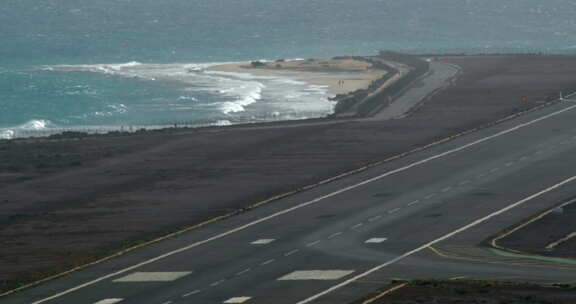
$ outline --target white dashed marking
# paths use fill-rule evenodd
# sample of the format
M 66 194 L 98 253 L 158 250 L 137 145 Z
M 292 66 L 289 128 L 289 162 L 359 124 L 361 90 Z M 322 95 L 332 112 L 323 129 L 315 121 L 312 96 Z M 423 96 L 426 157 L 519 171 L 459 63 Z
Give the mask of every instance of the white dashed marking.
M 521 156 L 523 157 L 519 158 L 519 161 L 524 161 L 528 159 L 530 157 L 525 156 Z
M 492 173 L 494 173 L 500 170 L 500 168 L 494 168 L 489 171 Z
M 277 280 L 337 280 L 342 278 L 353 273 L 353 270 L 307 270 L 305 271 L 296 271 L 282 277 Z
M 482 178 L 486 176 L 486 174 L 480 174 L 476 177 L 478 178 Z
M 285 253 L 284 256 L 286 256 L 286 257 L 294 254 L 300 251 L 299 249 L 295 249 L 291 251 Z
M 420 200 L 417 200 L 413 201 L 409 203 L 408 202 L 408 206 L 410 206 L 420 203 Z
M 119 298 L 112 298 L 110 299 L 106 299 L 99 301 L 93 304 L 115 304 L 120 302 L 124 300 L 125 299 Z
M 508 167 L 509 167 L 515 164 L 513 163 L 515 162 L 509 162 L 504 165 Z
M 167 301 L 162 304 L 171 304 L 174 302 L 170 301 Z
M 332 239 L 339 236 L 343 234 L 342 232 L 337 232 L 333 234 L 328 237 L 328 239 Z
M 220 280 L 215 282 L 214 282 L 209 285 L 212 287 L 214 287 L 219 285 L 223 283 L 224 283 L 225 280 Z
M 193 291 L 182 295 L 182 297 L 187 297 L 197 294 L 201 292 L 201 290 L 195 290 Z
M 435 195 L 436 197 L 436 193 L 433 193 L 428 195 L 424 198 L 426 199 L 430 199 L 434 197 Z
M 356 229 L 361 227 L 365 224 L 361 223 L 359 223 L 351 227 L 351 229 Z
M 390 214 L 395 213 L 401 210 L 401 208 L 397 208 L 393 209 L 387 212 Z
M 470 183 L 470 181 L 469 180 L 465 180 L 461 182 L 458 184 L 461 186 L 463 186 Z
M 370 222 L 373 222 L 378 220 L 382 218 L 382 216 L 380 215 L 376 216 L 375 216 L 367 220 Z
M 311 247 L 316 245 L 321 242 L 320 241 L 319 239 L 318 241 L 316 241 L 306 244 L 307 247 Z
M 442 192 L 448 192 L 452 190 L 452 187 L 447 187 L 443 189 L 442 188 Z
M 250 297 L 234 297 L 229 299 L 222 303 L 229 304 L 237 304 L 246 302 L 250 300 L 252 298 Z
M 169 282 L 174 281 L 192 273 L 190 272 L 136 272 L 121 278 L 114 280 L 113 282 L 123 283 L 128 282 Z
M 275 259 L 272 259 L 268 260 L 260 264 L 262 266 L 268 265 L 269 264 L 275 262 Z
M 237 273 L 235 274 L 238 276 L 244 275 L 245 274 L 251 271 L 251 268 L 248 268 L 244 270 Z
M 388 240 L 386 239 L 388 238 L 372 238 L 368 240 L 364 243 L 382 243 Z
M 275 241 L 275 239 L 261 239 L 254 241 L 249 244 L 256 245 L 266 245 L 271 243 Z

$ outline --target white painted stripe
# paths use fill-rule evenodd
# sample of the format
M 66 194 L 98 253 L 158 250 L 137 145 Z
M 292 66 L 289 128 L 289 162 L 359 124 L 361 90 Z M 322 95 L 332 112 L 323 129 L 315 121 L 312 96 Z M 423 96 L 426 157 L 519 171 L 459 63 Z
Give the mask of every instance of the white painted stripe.
M 125 299 L 119 298 L 112 298 L 110 299 L 106 299 L 99 301 L 93 304 L 115 304 L 120 302 L 124 300 Z
M 237 304 L 246 302 L 250 300 L 252 298 L 250 297 L 236 297 L 229 299 L 222 303 L 229 304 Z
M 112 281 L 118 283 L 143 282 L 169 282 L 177 280 L 192 273 L 193 272 L 136 272 L 121 278 Z
M 119 275 L 125 273 L 129 272 L 146 265 L 150 264 L 191 249 L 222 238 L 278 217 L 317 203 L 324 200 L 377 181 L 386 177 L 393 175 L 458 152 L 521 129 L 558 115 L 576 108 L 576 104 L 571 106 L 543 116 L 525 123 L 520 124 L 492 135 L 477 140 L 461 146 L 410 164 L 400 168 L 392 170 L 377 176 L 347 187 L 341 189 L 328 194 L 283 210 L 230 230 L 206 239 L 166 253 L 134 265 L 100 277 L 32 303 L 30 304 L 40 304 L 60 297 Z
M 430 199 L 436 196 L 436 193 L 433 193 L 428 195 L 423 199 Z
M 401 208 L 397 208 L 393 209 L 387 212 L 390 214 L 396 213 L 397 212 L 401 210 Z
M 275 241 L 275 239 L 261 239 L 254 241 L 249 244 L 256 245 L 266 245 L 271 243 Z
M 214 282 L 210 284 L 211 287 L 215 287 L 225 282 L 225 280 L 220 280 L 215 282 Z
M 496 216 L 500 215 L 525 203 L 576 180 L 576 175 L 562 181 L 539 192 L 492 213 L 468 224 L 441 237 L 427 243 L 417 248 L 403 254 L 391 260 L 366 271 L 356 276 L 323 291 L 304 300 L 298 302 L 295 304 L 307 304 L 323 296 L 352 283 L 386 267 L 438 243 L 454 236 L 471 228 L 483 223 Z
M 272 259 L 268 260 L 260 264 L 262 266 L 264 266 L 272 263 L 275 262 L 275 259 Z
M 342 232 L 337 232 L 333 234 L 328 237 L 328 239 L 332 239 L 339 236 L 343 234 Z
M 365 224 L 363 223 L 359 223 L 351 227 L 351 229 L 357 229 L 363 226 Z
M 238 276 L 244 275 L 245 274 L 251 271 L 251 268 L 246 268 L 248 269 L 245 269 L 235 274 Z
M 182 297 L 187 297 L 197 294 L 201 292 L 201 290 L 195 290 L 193 291 L 182 295 Z
M 530 157 L 528 156 L 523 156 L 519 158 L 519 161 L 524 161 L 528 159 Z
M 411 206 L 417 204 L 421 202 L 420 200 L 416 200 L 414 201 L 413 201 L 409 203 L 408 202 L 408 206 Z
M 342 278 L 354 272 L 353 270 L 306 270 L 302 271 L 295 271 L 280 278 L 278 280 L 282 281 L 289 280 L 337 280 Z
M 368 240 L 364 243 L 382 243 L 388 240 L 386 239 L 388 238 L 372 238 Z
M 376 216 L 373 217 L 368 219 L 369 222 L 373 222 L 378 220 L 382 218 L 382 216 L 380 215 Z
M 442 192 L 448 192 L 452 190 L 452 187 L 447 187 L 443 189 L 442 188 Z
M 286 257 L 294 254 L 300 251 L 299 249 L 295 249 L 293 250 L 288 252 L 283 255 L 286 256 Z
M 458 184 L 461 186 L 463 186 L 470 183 L 472 181 L 468 180 L 465 180 L 461 182 Z
M 509 167 L 515 164 L 513 163 L 515 162 L 509 162 L 504 165 L 508 167 Z
M 306 244 L 307 247 L 311 247 L 316 245 L 320 243 L 320 240 L 319 240 Z
M 494 173 L 500 170 L 500 168 L 494 168 L 489 171 L 492 173 Z

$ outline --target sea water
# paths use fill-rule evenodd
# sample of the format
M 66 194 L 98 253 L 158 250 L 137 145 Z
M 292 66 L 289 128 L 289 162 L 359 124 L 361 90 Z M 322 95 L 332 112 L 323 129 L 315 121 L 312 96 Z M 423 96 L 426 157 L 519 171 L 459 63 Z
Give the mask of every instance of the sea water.
M 138 126 L 213 125 L 320 117 L 330 114 L 334 106 L 325 87 L 312 85 L 293 78 L 256 76 L 251 74 L 215 72 L 208 69 L 212 65 L 229 62 L 374 54 L 382 49 L 416 53 L 510 53 L 514 52 L 575 53 L 576 47 L 576 2 L 569 0 L 481 0 L 353 0 L 109 0 L 3 0 L 0 6 L 0 137 L 7 138 L 25 134 L 41 134 L 47 130 L 73 129 L 98 131 Z

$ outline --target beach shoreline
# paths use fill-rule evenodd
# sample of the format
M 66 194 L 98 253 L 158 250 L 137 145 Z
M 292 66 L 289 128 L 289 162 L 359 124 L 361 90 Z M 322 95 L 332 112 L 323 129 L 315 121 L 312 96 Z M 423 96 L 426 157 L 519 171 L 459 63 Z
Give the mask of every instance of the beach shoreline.
M 335 58 L 331 59 L 320 59 L 294 60 L 286 61 L 281 59 L 273 62 L 268 62 L 258 61 L 234 63 L 213 66 L 208 68 L 209 71 L 222 72 L 245 73 L 267 77 L 286 77 L 305 82 L 314 85 L 324 87 L 331 97 L 341 94 L 347 94 L 359 90 L 368 88 L 372 82 L 385 76 L 389 72 L 375 67 L 369 62 L 355 58 Z

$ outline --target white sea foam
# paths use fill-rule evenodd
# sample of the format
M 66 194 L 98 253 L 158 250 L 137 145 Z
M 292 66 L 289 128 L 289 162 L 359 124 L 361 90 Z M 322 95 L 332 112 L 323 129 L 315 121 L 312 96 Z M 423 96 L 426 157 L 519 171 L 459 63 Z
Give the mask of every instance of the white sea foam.
M 19 126 L 18 125 L 18 129 L 27 130 L 42 130 L 46 129 L 51 125 L 52 125 L 50 121 L 46 120 L 39 119 L 37 120 L 31 120 Z
M 328 96 L 325 87 L 311 85 L 301 80 L 289 77 L 256 75 L 242 72 L 234 72 L 214 71 L 207 69 L 212 66 L 229 63 L 192 63 L 154 64 L 135 62 L 118 64 L 70 65 L 53 66 L 52 69 L 63 72 L 76 71 L 99 73 L 127 77 L 135 77 L 150 80 L 159 80 L 190 85 L 184 90 L 191 94 L 179 97 L 178 101 L 195 101 L 198 106 L 205 108 L 207 104 L 197 100 L 193 97 L 194 93 L 207 93 L 218 97 L 221 101 L 209 104 L 213 108 L 220 110 L 222 114 L 231 115 L 247 111 L 248 106 L 261 104 L 267 107 L 266 112 L 270 113 L 270 106 L 280 107 L 271 111 L 282 112 L 288 110 L 292 113 L 303 111 L 308 116 L 320 116 L 330 113 L 333 105 L 327 103 Z

